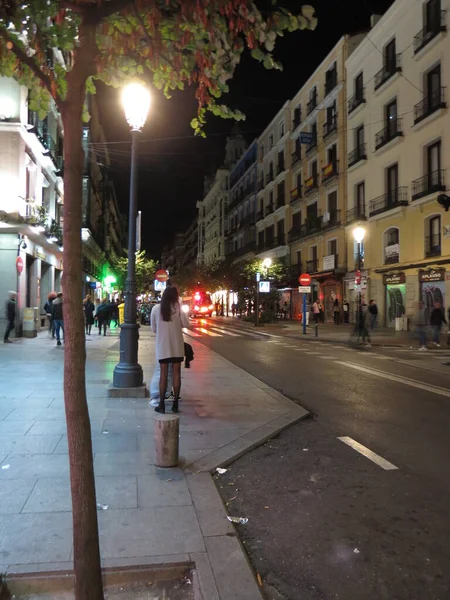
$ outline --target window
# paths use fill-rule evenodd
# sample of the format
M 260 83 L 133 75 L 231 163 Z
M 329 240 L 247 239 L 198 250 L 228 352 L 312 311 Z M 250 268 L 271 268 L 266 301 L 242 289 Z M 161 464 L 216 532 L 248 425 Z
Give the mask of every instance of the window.
M 355 99 L 360 102 L 364 99 L 364 94 L 363 73 L 361 72 L 354 80 L 354 85 Z
M 318 215 L 318 209 L 317 202 L 315 202 L 307 206 L 307 213 L 306 215 L 307 221 L 311 221 L 316 219 Z
M 315 160 L 310 163 L 310 175 L 315 179 L 317 178 L 318 170 L 318 164 L 317 160 Z
M 279 137 L 280 139 L 284 137 L 285 133 L 285 124 L 283 120 L 280 124 L 279 129 Z
M 364 216 L 365 214 L 365 182 L 362 182 L 356 185 L 356 203 L 357 215 L 360 216 Z
M 427 186 L 428 190 L 439 189 L 443 187 L 443 175 L 441 169 L 441 143 L 440 140 L 428 146 L 426 150 L 427 170 Z
M 272 189 L 269 193 L 269 205 L 273 205 L 273 191 Z
M 317 143 L 317 122 L 313 122 L 311 126 L 311 131 L 310 129 L 312 136 L 311 147 L 315 146 Z
M 315 87 L 311 89 L 309 94 L 310 98 L 310 99 L 307 104 L 307 112 L 308 116 L 314 109 L 317 105 L 317 91 L 316 87 Z
M 426 222 L 425 239 L 425 252 L 426 256 L 436 256 L 441 254 L 441 215 L 431 216 Z
M 360 151 L 362 151 L 364 144 L 364 125 L 358 127 L 355 132 L 355 141 L 356 139 L 355 147 Z
M 336 121 L 336 101 L 334 101 L 331 105 L 327 107 L 327 122 L 329 126 Z
M 384 234 L 384 264 L 390 264 L 399 262 L 399 228 L 393 227 L 387 230 Z
M 301 212 L 296 212 L 298 213 L 294 213 L 292 219 L 292 227 L 294 230 L 298 230 L 300 229 L 301 221 Z
M 326 164 L 333 164 L 334 168 L 335 169 L 336 169 L 337 163 L 337 146 L 338 145 L 334 144 L 332 146 L 327 149 L 327 155 L 328 163 Z
M 337 83 L 337 63 L 335 62 L 331 68 L 326 72 L 325 77 L 325 94 L 329 93 L 336 87 Z
M 301 173 L 298 173 L 296 177 L 296 188 L 298 191 L 299 196 L 301 193 L 302 182 Z
M 334 191 L 329 194 L 327 198 L 328 210 L 331 219 L 336 216 L 337 210 L 337 191 Z
M 285 170 L 284 163 L 284 151 L 282 151 L 278 153 L 278 158 L 277 175 Z
M 329 240 L 327 244 L 327 249 L 328 255 L 337 255 L 337 240 L 335 239 L 331 239 L 333 240 Z
M 272 134 L 270 134 L 269 139 L 269 150 L 271 150 L 273 148 L 274 144 L 274 135 Z
M 389 73 L 395 72 L 396 66 L 396 43 L 395 38 L 389 42 L 385 47 L 384 52 L 384 61 L 386 69 Z
M 310 250 L 310 256 L 311 260 L 315 263 L 317 262 L 317 257 L 318 253 L 317 250 L 317 246 L 315 245 L 316 246 L 311 246 L 309 250 Z
M 259 154 L 260 160 L 263 160 L 264 156 L 264 147 L 262 144 L 259 149 Z
M 269 243 L 273 243 L 274 237 L 274 227 L 273 225 L 267 228 L 266 229 L 266 242 Z
M 387 204 L 396 204 L 397 200 L 398 190 L 398 164 L 396 164 L 391 166 L 386 169 L 387 198 Z
M 264 230 L 258 232 L 258 244 L 259 248 L 265 247 L 264 246 Z
M 294 110 L 293 125 L 293 129 L 295 129 L 301 122 L 301 107 L 299 104 Z
M 285 181 L 283 180 L 279 185 L 278 183 L 277 194 L 277 208 L 284 206 L 285 202 Z
M 284 243 L 284 219 L 277 222 L 277 233 L 278 243 L 279 245 L 283 245 Z
M 397 101 L 395 100 L 385 106 L 385 116 L 387 132 L 388 138 L 390 139 L 396 134 L 397 130 Z
M 297 251 L 296 254 L 296 265 L 301 266 L 302 262 L 302 253 L 301 251 Z
M 273 161 L 269 165 L 269 181 L 272 181 L 274 177 Z

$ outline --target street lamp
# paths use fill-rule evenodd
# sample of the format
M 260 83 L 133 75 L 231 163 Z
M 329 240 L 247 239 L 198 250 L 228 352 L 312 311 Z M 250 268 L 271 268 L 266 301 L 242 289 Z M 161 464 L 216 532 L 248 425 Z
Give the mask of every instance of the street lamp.
M 255 327 L 259 327 L 259 289 L 260 273 L 258 272 L 256 276 L 256 304 L 255 323 Z M 270 267 L 272 264 L 272 259 L 268 257 L 262 261 L 262 267 L 263 269 L 264 267 L 266 276 L 267 276 L 267 271 Z
M 124 321 L 121 325 L 120 342 L 120 360 L 114 369 L 113 380 L 113 386 L 119 388 L 136 388 L 143 385 L 143 371 L 138 362 L 138 351 L 139 327 L 136 321 L 136 254 L 137 206 L 137 181 L 138 135 L 145 124 L 150 106 L 150 95 L 148 90 L 142 85 L 138 83 L 133 83 L 124 88 L 122 95 L 122 102 L 124 107 L 126 119 L 131 128 L 132 143 L 131 162 L 128 242 L 128 263 L 125 294 Z
M 358 245 L 358 260 L 357 275 L 355 272 L 355 285 L 359 286 L 357 297 L 357 301 L 356 320 L 355 329 L 359 331 L 360 322 L 361 299 L 361 272 L 362 254 L 361 250 L 366 231 L 363 227 L 356 227 L 353 231 L 353 236 Z M 359 283 L 356 282 L 359 277 Z

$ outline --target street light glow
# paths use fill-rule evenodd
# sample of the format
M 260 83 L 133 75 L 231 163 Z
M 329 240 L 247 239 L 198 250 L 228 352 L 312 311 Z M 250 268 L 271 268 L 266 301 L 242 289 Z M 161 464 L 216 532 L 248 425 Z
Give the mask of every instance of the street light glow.
M 366 230 L 362 227 L 356 227 L 353 231 L 353 235 L 356 242 L 360 244 L 363 240 L 365 236 Z
M 269 268 L 272 264 L 272 259 L 270 258 L 265 258 L 262 263 L 265 268 Z
M 124 107 L 126 119 L 133 131 L 140 131 L 145 124 L 149 112 L 151 97 L 149 91 L 141 83 L 133 83 L 128 85 L 123 89 L 122 96 L 122 102 Z

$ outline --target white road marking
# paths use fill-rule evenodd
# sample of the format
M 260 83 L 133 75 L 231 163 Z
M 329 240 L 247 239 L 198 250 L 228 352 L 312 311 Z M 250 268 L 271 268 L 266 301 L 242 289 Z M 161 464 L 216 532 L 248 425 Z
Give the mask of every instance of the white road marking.
M 319 359 L 328 360 L 337 360 L 337 358 L 332 356 L 323 355 L 318 357 Z
M 342 437 L 338 437 L 338 439 L 373 462 L 385 470 L 398 470 L 398 467 L 397 467 L 388 461 L 372 451 L 366 447 L 347 436 Z
M 217 331 L 216 330 L 223 334 L 228 335 L 232 337 L 241 337 L 242 334 L 238 333 L 234 333 L 227 329 L 220 327 L 214 325 L 214 326 L 211 327 L 212 330 Z
M 183 328 L 183 333 L 184 333 L 189 336 L 194 337 L 201 337 L 200 334 L 197 333 L 186 328 Z
M 371 358 L 373 358 L 383 360 L 392 360 L 392 357 L 376 354 L 370 354 Z
M 427 383 L 423 383 L 416 380 L 401 376 L 388 373 L 370 368 L 365 367 L 348 362 L 342 361 L 337 361 L 337 364 L 339 364 L 389 380 L 411 386 L 429 392 L 448 397 L 450 397 L 450 391 L 447 389 Z
M 307 351 L 308 354 L 313 355 L 318 355 L 322 354 L 320 352 L 312 351 Z
M 222 337 L 222 335 L 218 333 L 215 333 L 205 328 L 200 327 L 196 327 L 196 330 L 213 337 Z

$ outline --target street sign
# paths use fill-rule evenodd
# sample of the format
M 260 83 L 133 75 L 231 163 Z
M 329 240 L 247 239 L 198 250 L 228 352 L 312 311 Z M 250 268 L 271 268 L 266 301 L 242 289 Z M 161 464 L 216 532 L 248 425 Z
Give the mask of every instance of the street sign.
M 360 270 L 356 270 L 355 275 L 355 285 L 360 285 L 361 283 L 361 274 Z
M 299 276 L 299 282 L 301 286 L 310 286 L 311 282 L 311 278 L 309 274 L 304 273 Z
M 16 268 L 17 272 L 19 275 L 23 272 L 24 264 L 22 259 L 20 256 L 16 258 Z
M 259 292 L 262 293 L 269 293 L 270 291 L 270 281 L 260 281 L 259 284 Z
M 155 278 L 154 285 L 154 290 L 156 291 L 163 292 L 166 288 L 166 282 L 159 281 L 156 279 Z
M 155 279 L 160 282 L 167 282 L 169 278 L 169 275 L 166 270 L 162 269 L 161 269 L 157 271 L 155 275 Z
M 298 288 L 298 292 L 306 294 L 307 293 L 311 293 L 311 286 L 299 286 Z
M 306 144 L 310 145 L 312 141 L 312 133 L 308 132 L 301 132 L 300 135 L 300 143 L 302 144 Z
M 260 274 L 258 271 L 256 274 L 256 281 L 259 282 L 260 282 Z

